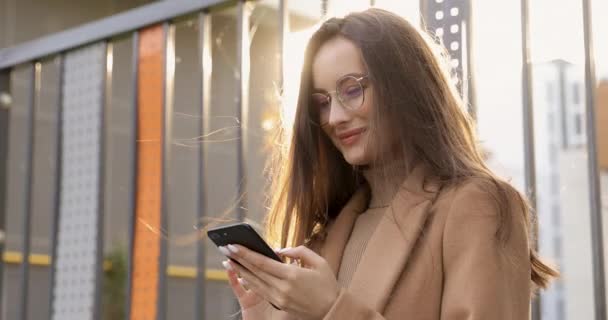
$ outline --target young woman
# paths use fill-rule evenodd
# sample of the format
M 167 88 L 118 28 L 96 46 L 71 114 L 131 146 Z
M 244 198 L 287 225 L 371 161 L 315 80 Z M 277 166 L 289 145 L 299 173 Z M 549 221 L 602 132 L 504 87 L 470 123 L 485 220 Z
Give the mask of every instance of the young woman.
M 529 233 L 533 228 L 527 203 L 515 189 L 492 173 L 485 164 L 470 119 L 445 66 L 430 41 L 402 18 L 384 10 L 371 9 L 326 21 L 313 36 L 307 48 L 293 133 L 288 152 L 271 167 L 276 176 L 271 194 L 273 198 L 268 222 L 269 236 L 284 248 L 278 252 L 293 263 L 278 263 L 236 244 L 222 247 L 222 251 L 240 264 L 225 261 L 231 286 L 240 303 L 244 320 L 273 319 L 359 319 L 524 320 L 529 318 L 531 293 L 538 287 L 545 288 L 557 272 L 542 262 L 532 248 Z

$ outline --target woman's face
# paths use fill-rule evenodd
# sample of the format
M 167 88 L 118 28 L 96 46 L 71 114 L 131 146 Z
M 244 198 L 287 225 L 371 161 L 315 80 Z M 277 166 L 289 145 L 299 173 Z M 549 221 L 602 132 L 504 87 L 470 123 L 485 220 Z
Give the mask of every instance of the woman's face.
M 319 116 L 318 120 L 324 131 L 349 164 L 354 165 L 366 165 L 371 163 L 375 149 L 370 142 L 370 126 L 371 110 L 373 106 L 373 91 L 367 78 L 367 71 L 362 60 L 360 50 L 355 44 L 343 37 L 338 36 L 326 41 L 317 52 L 312 65 L 313 88 L 311 106 Z

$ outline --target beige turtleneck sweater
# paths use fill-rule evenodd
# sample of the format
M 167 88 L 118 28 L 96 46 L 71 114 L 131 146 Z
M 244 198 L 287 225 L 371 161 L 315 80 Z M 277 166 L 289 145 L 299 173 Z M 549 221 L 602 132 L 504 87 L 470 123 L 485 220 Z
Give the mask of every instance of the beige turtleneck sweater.
M 368 242 L 387 208 L 385 207 L 379 208 L 369 209 L 358 216 L 344 251 L 338 274 L 338 284 L 343 288 L 347 288 L 351 281 L 357 267 L 362 257 Z

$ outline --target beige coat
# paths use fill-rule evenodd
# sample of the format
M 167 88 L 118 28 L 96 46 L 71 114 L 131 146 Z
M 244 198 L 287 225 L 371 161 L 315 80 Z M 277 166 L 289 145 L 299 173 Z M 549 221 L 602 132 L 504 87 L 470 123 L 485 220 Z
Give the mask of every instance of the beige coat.
M 385 319 L 398 320 L 529 320 L 531 279 L 528 237 L 523 216 L 515 204 L 511 217 L 512 230 L 507 244 L 501 247 L 495 239 L 498 212 L 490 194 L 477 182 L 472 179 L 459 187 L 440 191 L 433 183 L 423 187 L 424 168 L 419 165 L 408 178 L 395 196 L 370 240 L 348 288 L 342 291 L 324 320 L 378 320 Z M 369 200 L 369 191 L 362 187 L 353 196 L 329 228 L 327 237 L 319 251 L 337 274 L 343 253 L 358 214 L 364 211 Z M 277 312 L 272 318 L 288 318 L 284 312 Z

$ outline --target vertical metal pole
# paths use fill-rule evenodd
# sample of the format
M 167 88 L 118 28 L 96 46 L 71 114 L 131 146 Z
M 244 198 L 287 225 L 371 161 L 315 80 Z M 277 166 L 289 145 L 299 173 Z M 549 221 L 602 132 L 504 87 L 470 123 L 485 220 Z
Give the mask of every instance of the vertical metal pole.
M 238 187 L 237 194 L 238 204 L 236 208 L 238 221 L 243 221 L 246 215 L 247 201 L 247 175 L 246 166 L 247 144 L 247 137 L 249 102 L 249 70 L 250 62 L 249 41 L 250 37 L 249 32 L 249 24 L 250 12 L 247 0 L 239 0 L 237 7 L 237 66 L 238 70 L 236 79 L 237 83 L 237 117 L 240 127 L 237 138 L 239 145 L 237 149 L 237 181 Z M 239 311 L 239 305 L 235 300 L 235 309 Z
M 427 27 L 426 17 L 428 17 L 428 8 L 427 1 L 429 0 L 419 0 L 420 20 L 419 27 L 420 25 L 421 30 L 425 31 L 429 31 L 431 30 L 427 30 L 428 25 Z
M 58 112 L 57 116 L 56 149 L 56 171 L 54 199 L 54 205 L 53 218 L 51 222 L 51 269 L 49 282 L 50 284 L 49 289 L 49 311 L 49 319 L 52 319 L 53 313 L 55 277 L 57 265 L 57 243 L 59 227 L 59 223 L 61 204 L 61 192 L 62 162 L 62 154 L 63 150 L 62 146 L 63 132 L 63 100 L 64 72 L 65 59 L 63 54 L 58 57 L 59 70 L 57 108 Z
M 31 226 L 32 204 L 32 195 L 34 180 L 33 171 L 35 132 L 35 117 L 40 89 L 40 85 L 41 63 L 35 62 L 31 65 L 29 82 L 30 86 L 27 117 L 27 129 L 25 167 L 24 204 L 22 228 L 22 241 L 23 247 L 22 252 L 21 279 L 20 283 L 21 291 L 17 320 L 27 320 L 28 316 L 29 276 L 29 265 Z
M 159 273 L 157 310 L 157 320 L 165 320 L 167 312 L 167 284 L 168 236 L 169 191 L 169 172 L 171 155 L 172 131 L 173 98 L 174 88 L 175 60 L 175 26 L 167 22 L 163 24 L 164 43 L 165 49 L 163 55 L 163 68 L 164 72 L 163 83 L 163 104 L 162 127 L 162 156 L 161 197 L 161 207 L 160 228 L 161 232 L 160 243 L 159 266 Z M 161 236 L 164 231 L 165 236 Z
M 210 127 L 210 104 L 211 82 L 212 63 L 211 50 L 212 43 L 211 38 L 211 15 L 207 12 L 201 12 L 198 17 L 199 37 L 199 52 L 200 74 L 200 110 L 201 120 L 199 123 L 199 136 L 205 137 Z M 195 319 L 205 320 L 206 300 L 205 296 L 206 280 L 206 264 L 205 241 L 197 241 L 197 259 L 195 297 Z M 202 142 L 199 146 L 199 166 L 198 187 L 199 195 L 197 199 L 197 226 L 202 225 L 206 214 L 206 178 L 205 166 L 207 162 L 205 146 Z
M 97 263 L 95 273 L 95 286 L 93 310 L 93 319 L 97 320 L 101 320 L 102 312 L 102 295 L 104 271 L 103 269 L 104 255 L 103 249 L 104 231 L 105 193 L 105 184 L 106 178 L 105 174 L 106 152 L 106 145 L 108 129 L 108 109 L 111 93 L 113 54 L 113 44 L 106 42 L 104 45 L 105 53 L 101 56 L 103 60 L 101 64 L 103 78 L 100 84 L 100 100 L 100 119 L 99 148 L 99 167 L 97 168 L 99 177 L 98 184 L 98 204 L 96 218 L 97 235 L 96 244 Z
M 248 137 L 249 91 L 250 61 L 250 53 L 249 46 L 250 42 L 249 27 L 250 11 L 247 1 L 243 0 L 238 2 L 237 11 L 238 18 L 237 25 L 237 63 L 238 67 L 237 80 L 237 118 L 240 124 L 240 128 L 238 135 L 239 147 L 237 152 L 238 170 L 237 168 L 238 190 L 238 199 L 237 216 L 239 221 L 243 221 L 246 215 L 247 201 L 247 179 L 246 160 L 248 148 Z
M 475 75 L 473 61 L 473 51 L 472 47 L 473 39 L 473 1 L 467 1 L 466 4 L 467 7 L 465 11 L 468 13 L 467 19 L 463 21 L 464 25 L 463 30 L 463 45 L 466 51 L 462 56 L 463 64 L 463 85 L 465 85 L 467 89 L 465 98 L 467 99 L 469 114 L 473 119 L 477 120 L 476 88 L 475 83 Z
M 287 37 L 290 31 L 289 11 L 288 6 L 288 0 L 280 0 L 279 3 L 279 51 L 280 49 L 279 56 L 279 87 L 282 94 L 284 89 L 284 65 L 285 61 L 284 57 L 286 50 L 285 51 L 286 41 Z
M 523 122 L 524 146 L 525 187 L 526 194 L 533 209 L 537 208 L 535 154 L 534 124 L 532 74 L 530 57 L 529 34 L 529 7 L 528 0 L 521 0 L 521 21 L 522 43 L 522 90 Z M 541 320 L 541 297 L 539 296 L 532 301 L 532 320 Z M 533 246 L 535 250 L 538 250 L 538 229 L 537 226 L 533 232 L 535 236 Z M 536 209 L 533 213 L 537 214 Z
M 593 36 L 592 27 L 591 0 L 582 0 L 583 10 L 585 57 L 586 122 L 588 157 L 589 195 L 591 219 L 592 253 L 594 281 L 595 315 L 595 319 L 606 319 L 606 302 L 604 265 L 603 234 L 601 194 L 597 156 L 596 120 L 595 111 L 595 97 L 596 83 Z
M 128 221 L 128 241 L 127 264 L 127 274 L 125 310 L 125 320 L 131 319 L 131 303 L 133 274 L 134 252 L 136 213 L 137 177 L 138 135 L 138 75 L 139 53 L 139 32 L 135 31 L 132 36 L 132 71 L 131 80 L 133 87 L 132 108 L 131 117 L 132 121 L 131 126 L 131 135 L 133 138 L 131 142 L 132 156 L 130 167 L 132 168 L 130 186 L 130 191 L 131 195 L 128 206 L 130 215 Z
M 9 125 L 11 103 L 10 86 L 10 69 L 0 70 L 0 318 L 4 317 L 4 306 L 3 304 L 5 295 L 3 291 L 4 287 L 3 281 L 4 275 L 4 258 L 6 235 L 5 225 L 6 217 L 6 202 L 8 179 L 8 156 L 9 146 L 8 148 L 10 130 Z
M 370 5 L 369 3 L 370 7 L 374 7 L 376 5 L 376 1 L 374 0 L 370 0 Z

